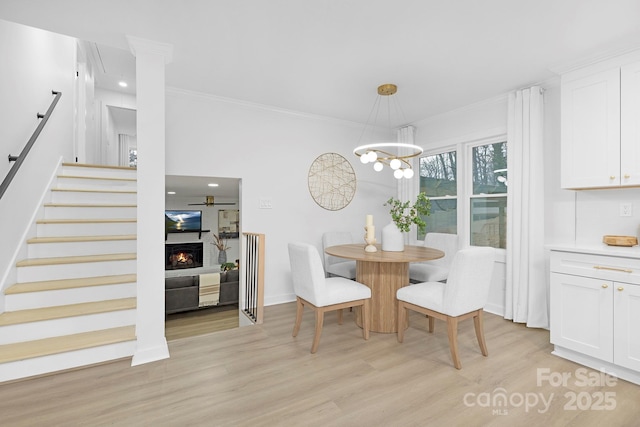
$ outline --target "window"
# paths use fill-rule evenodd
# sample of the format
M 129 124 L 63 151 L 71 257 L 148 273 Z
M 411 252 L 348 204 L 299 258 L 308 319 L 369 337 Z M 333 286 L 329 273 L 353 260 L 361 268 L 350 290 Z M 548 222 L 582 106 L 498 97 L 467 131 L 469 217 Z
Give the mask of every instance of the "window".
M 428 155 L 419 159 L 420 176 L 419 191 L 424 192 L 431 199 L 431 215 L 424 218 L 427 224 L 426 232 L 437 232 L 459 234 L 472 246 L 488 246 L 506 249 L 507 165 L 507 145 L 503 137 L 499 137 L 462 145 L 458 145 L 457 149 Z M 417 240 L 423 240 L 425 233 L 418 233 Z
M 507 146 L 506 141 L 471 147 L 472 171 L 472 193 L 470 197 L 470 245 L 475 246 L 489 246 L 497 248 L 506 248 L 506 227 L 507 181 L 506 177 L 507 167 Z
M 419 162 L 420 180 L 420 192 L 425 192 L 431 202 L 431 215 L 424 218 L 427 224 L 425 233 L 418 233 L 418 239 L 423 240 L 426 232 L 437 232 L 457 234 L 457 173 L 456 150 L 420 158 Z

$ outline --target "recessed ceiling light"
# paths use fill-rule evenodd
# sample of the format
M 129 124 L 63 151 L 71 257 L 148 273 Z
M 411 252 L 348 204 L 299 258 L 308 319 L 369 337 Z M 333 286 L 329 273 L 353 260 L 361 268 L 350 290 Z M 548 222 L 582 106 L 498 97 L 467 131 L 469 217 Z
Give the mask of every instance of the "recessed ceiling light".
M 208 186 L 211 187 L 217 187 L 220 185 L 216 183 L 209 183 Z
M 124 81 L 120 81 L 119 83 L 118 81 L 118 84 L 120 87 L 124 87 L 123 88 L 128 86 L 128 84 Z
M 175 191 L 168 191 L 167 194 L 171 195 L 175 195 L 176 194 Z

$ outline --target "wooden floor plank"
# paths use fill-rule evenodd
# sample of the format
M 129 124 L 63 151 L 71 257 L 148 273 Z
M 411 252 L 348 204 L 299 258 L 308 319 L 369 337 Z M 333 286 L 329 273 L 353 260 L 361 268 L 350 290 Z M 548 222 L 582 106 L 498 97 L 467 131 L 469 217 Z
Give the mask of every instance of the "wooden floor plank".
M 0 385 L 0 410 L 3 425 L 162 426 L 204 425 L 227 426 L 511 426 L 530 425 L 637 426 L 637 403 L 640 399 L 640 386 L 620 380 L 614 385 L 575 385 L 575 373 L 581 366 L 552 355 L 548 331 L 527 328 L 490 314 L 485 315 L 485 330 L 489 356 L 481 356 L 471 321 L 461 322 L 458 338 L 462 370 L 453 368 L 450 358 L 445 324 L 437 321 L 434 334 L 427 333 L 428 321 L 422 316 L 410 315 L 410 326 L 401 345 L 394 334 L 372 334 L 369 340 L 363 341 L 361 331 L 354 323 L 353 313 L 346 312 L 343 324 L 338 326 L 336 316 L 326 316 L 320 345 L 316 355 L 309 352 L 314 330 L 314 314 L 306 310 L 298 337 L 291 336 L 295 313 L 295 303 L 266 307 L 264 324 L 244 327 L 169 342 L 170 358 L 134 367 L 126 360 L 54 375 Z M 581 393 L 594 399 L 601 393 L 614 393 L 615 407 L 608 410 L 567 409 L 570 393 Z M 572 376 L 566 385 L 550 385 L 548 381 L 537 384 L 538 369 Z M 541 403 L 527 407 L 518 397 L 533 399 L 534 395 L 550 400 L 547 408 Z M 513 402 L 500 407 L 491 404 L 492 398 L 502 391 Z M 584 368 L 586 372 L 599 376 L 597 371 Z M 481 395 L 490 400 L 484 405 Z

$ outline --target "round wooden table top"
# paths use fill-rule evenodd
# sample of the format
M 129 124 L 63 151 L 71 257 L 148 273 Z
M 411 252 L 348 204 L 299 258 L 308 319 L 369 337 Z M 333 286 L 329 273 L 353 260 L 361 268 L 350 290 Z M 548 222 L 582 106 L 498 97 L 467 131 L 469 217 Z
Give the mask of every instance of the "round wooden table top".
M 405 245 L 404 250 L 399 252 L 391 251 L 382 251 L 380 244 L 374 245 L 378 248 L 377 252 L 365 252 L 365 244 L 348 244 L 344 245 L 331 246 L 325 249 L 326 253 L 333 256 L 360 261 L 401 263 L 416 262 L 432 260 L 444 257 L 444 252 L 438 249 L 420 246 Z

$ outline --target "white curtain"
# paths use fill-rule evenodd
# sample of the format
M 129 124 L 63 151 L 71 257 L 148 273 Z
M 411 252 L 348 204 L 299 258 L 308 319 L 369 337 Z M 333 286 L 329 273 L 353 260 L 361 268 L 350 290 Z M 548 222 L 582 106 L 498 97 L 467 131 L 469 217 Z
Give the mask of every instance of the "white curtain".
M 528 89 L 519 90 L 509 95 L 508 110 L 508 167 L 507 180 L 508 184 L 506 281 L 505 304 L 505 318 L 532 327 L 549 328 L 548 292 L 544 253 L 544 210 L 543 127 L 543 95 L 540 87 L 535 86 Z
M 404 178 L 397 180 L 397 198 L 402 201 L 408 201 L 415 202 L 418 192 L 419 184 L 416 184 L 416 180 L 419 180 L 419 167 L 417 158 L 415 157 L 407 160 L 411 165 L 415 173 L 411 179 L 406 179 Z M 397 142 L 403 143 L 414 144 L 415 130 L 415 126 L 408 125 L 397 129 Z M 412 231 L 409 233 L 403 233 L 405 240 L 405 244 L 414 244 L 416 241 L 416 233 L 415 226 L 412 226 Z M 412 154 L 413 150 L 406 148 L 398 148 L 398 155 L 403 155 Z

